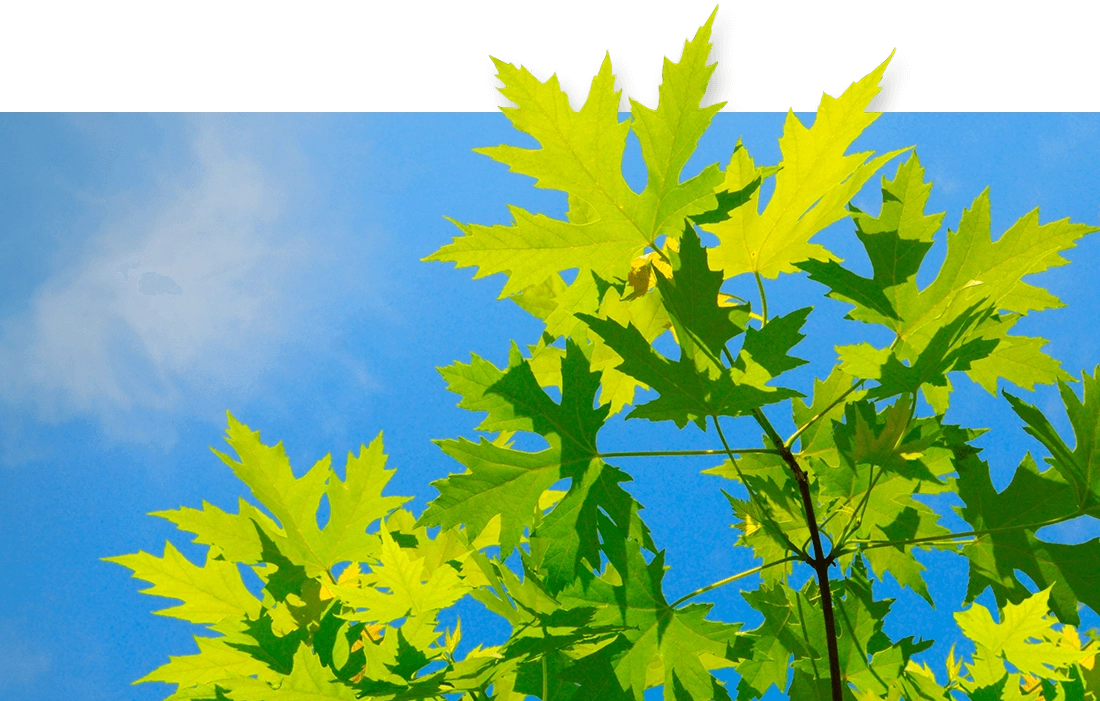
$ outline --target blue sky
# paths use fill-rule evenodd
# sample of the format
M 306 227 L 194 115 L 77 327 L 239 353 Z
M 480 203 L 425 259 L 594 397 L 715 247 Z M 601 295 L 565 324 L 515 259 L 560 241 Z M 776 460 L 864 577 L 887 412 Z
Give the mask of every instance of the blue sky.
M 303 468 L 330 451 L 337 460 L 383 431 L 391 465 L 399 468 L 391 492 L 417 496 L 417 510 L 435 493 L 428 483 L 457 468 L 429 440 L 470 434 L 479 417 L 457 409 L 435 368 L 476 353 L 502 365 L 511 339 L 534 342 L 539 325 L 511 303 L 494 300 L 503 281 L 418 261 L 458 233 L 443 217 L 482 223 L 506 222 L 506 203 L 557 214 L 565 202 L 469 149 L 505 142 L 526 144 L 499 114 L 433 114 L 176 116 L 120 115 L 0 115 L 0 354 L 0 559 L 6 566 L 0 589 L 0 699 L 157 699 L 167 694 L 164 685 L 128 685 L 171 655 L 192 652 L 189 625 L 149 614 L 161 601 L 137 594 L 141 584 L 99 557 L 143 550 L 160 552 L 167 537 L 193 557 L 200 552 L 147 512 L 208 501 L 230 508 L 242 489 L 207 446 L 221 447 L 227 409 L 272 442 L 282 439 L 293 464 Z M 985 186 L 991 186 L 995 233 L 1038 205 L 1044 222 L 1064 217 L 1096 225 L 1100 216 L 1100 114 L 892 114 L 883 115 L 856 146 L 880 150 L 914 144 L 935 186 L 929 209 L 946 212 L 949 227 Z M 666 590 L 679 594 L 753 565 L 747 555 L 730 549 L 729 513 L 715 478 L 695 474 L 710 464 L 653 461 L 623 464 L 670 566 Z M 1100 254 L 1100 238 L 1092 237 L 1067 255 L 1075 263 L 1036 278 L 1070 306 L 1023 321 L 1019 331 L 1052 339 L 1048 349 L 1073 374 L 1100 363 L 1099 303 L 1092 291 Z M 940 656 L 956 635 L 951 615 L 961 601 L 966 579 L 963 560 L 928 557 L 930 586 L 945 604 L 934 611 L 917 598 L 884 585 L 882 593 L 899 596 L 891 633 L 934 636 Z M 949 418 L 963 424 L 1004 428 L 984 445 L 1001 487 L 1026 450 L 1035 449 L 1004 402 L 962 381 Z M 738 135 L 760 163 L 776 163 L 783 115 L 722 113 L 688 169 L 726 160 Z M 822 299 L 808 324 L 813 340 L 798 349 L 814 363 L 798 374 L 802 389 L 828 370 L 833 346 L 860 329 L 841 321 L 843 306 Z M 648 447 L 709 446 L 710 436 L 618 421 L 601 436 L 607 450 L 642 442 Z M 806 280 L 787 276 L 768 288 L 773 310 L 793 309 L 821 289 Z M 820 238 L 843 255 L 857 257 L 850 225 L 843 221 Z M 714 597 L 722 618 L 754 621 L 734 589 Z M 1047 536 L 1075 543 L 1100 534 L 1095 521 L 1065 527 Z M 1054 392 L 1042 389 L 1032 399 L 1064 424 Z M 625 159 L 635 185 L 645 176 L 633 151 Z M 856 201 L 875 210 L 877 179 Z M 479 614 L 471 607 L 465 635 L 476 639 Z M 747 426 L 741 440 L 756 440 Z

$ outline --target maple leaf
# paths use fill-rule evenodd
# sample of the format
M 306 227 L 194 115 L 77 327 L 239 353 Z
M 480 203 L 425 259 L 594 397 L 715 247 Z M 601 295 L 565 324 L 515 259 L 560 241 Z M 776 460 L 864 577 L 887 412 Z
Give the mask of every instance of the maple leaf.
M 789 674 L 789 665 L 792 654 L 807 656 L 811 654 L 798 623 L 799 618 L 797 605 L 793 605 L 788 597 L 789 588 L 780 583 L 774 582 L 755 591 L 742 592 L 742 596 L 752 608 L 763 614 L 764 620 L 760 626 L 748 633 L 752 640 L 752 654 L 746 659 L 738 663 L 736 668 L 741 677 L 738 686 L 738 701 L 760 697 L 773 686 L 785 692 Z
M 578 583 L 562 592 L 558 598 L 564 605 L 572 607 L 596 607 L 593 624 L 622 625 L 632 630 L 624 635 L 629 644 L 612 662 L 615 675 L 622 687 L 632 691 L 634 698 L 640 700 L 649 683 L 649 670 L 657 663 L 664 674 L 655 681 L 664 684 L 664 698 L 682 698 L 674 693 L 681 689 L 689 699 L 712 699 L 716 683 L 708 670 L 707 657 L 725 661 L 736 638 L 738 626 L 706 620 L 711 604 L 694 604 L 675 609 L 667 603 L 661 588 L 664 571 L 664 558 L 660 552 L 647 564 L 637 543 L 626 540 L 623 556 L 616 569 L 622 585 L 615 585 L 603 579 L 594 579 L 584 584 Z
M 234 563 L 209 557 L 202 567 L 195 566 L 168 541 L 162 558 L 143 552 L 106 558 L 105 561 L 116 563 L 133 570 L 133 577 L 154 584 L 142 593 L 169 598 L 180 599 L 183 603 L 154 613 L 189 621 L 193 623 L 214 624 L 229 618 L 240 618 L 258 615 L 261 603 L 247 590 Z
M 835 444 L 831 427 L 833 421 L 840 420 L 845 413 L 847 405 L 863 398 L 866 393 L 853 386 L 854 377 L 844 372 L 839 366 L 833 369 L 825 380 L 815 378 L 812 399 L 809 405 L 801 398 L 792 398 L 792 421 L 800 428 L 799 439 L 799 455 L 807 458 L 814 457 L 822 460 L 833 467 L 839 464 L 839 458 L 836 453 Z
M 950 489 L 944 478 L 954 470 L 948 436 L 938 419 L 912 419 L 913 399 L 909 394 L 880 412 L 867 399 L 846 404 L 843 422 L 835 422 L 832 432 L 840 462 L 834 467 L 815 470 L 822 501 L 829 503 L 829 511 L 837 516 L 823 529 L 836 543 L 872 543 L 860 552 L 880 579 L 888 572 L 902 585 L 909 587 L 931 603 L 931 598 L 921 574 L 925 567 L 913 556 L 917 548 L 953 547 L 947 542 L 937 544 L 932 540 L 937 536 L 946 536 L 950 531 L 938 524 L 939 516 L 932 508 L 913 497 L 920 494 L 940 494 Z M 913 540 L 925 542 L 915 546 Z
M 203 509 L 184 507 L 175 510 L 157 511 L 150 514 L 170 521 L 183 531 L 195 534 L 194 543 L 208 546 L 215 557 L 219 555 L 231 561 L 248 564 L 257 564 L 261 557 L 261 543 L 253 522 L 258 522 L 266 532 L 275 533 L 280 530 L 278 524 L 253 505 L 240 498 L 238 504 L 238 514 L 231 514 L 203 500 Z
M 336 699 L 353 700 L 359 698 L 355 689 L 339 681 L 328 668 L 322 665 L 317 655 L 303 641 L 294 655 L 292 672 L 283 678 L 279 684 L 275 686 L 259 679 L 246 679 L 234 680 L 226 684 L 233 701 L 318 701 L 326 699 Z
M 1081 514 L 1073 488 L 1055 468 L 1040 472 L 1030 455 L 1025 456 L 1006 489 L 998 493 L 991 482 L 988 464 L 979 458 L 977 448 L 956 445 L 957 487 L 964 504 L 958 512 L 980 534 L 962 550 L 971 562 L 966 600 L 971 601 L 988 587 L 992 587 L 999 606 L 1024 601 L 1032 592 L 1017 578 L 1016 571 L 1024 572 L 1038 587 L 1051 587 L 1050 605 L 1060 620 L 1074 625 L 1079 622 L 1077 603 L 1081 601 L 1094 608 L 1100 607 L 1098 572 L 1093 564 L 1100 559 L 1100 537 L 1075 546 L 1041 541 L 1036 534 L 1042 526 L 1068 520 Z M 1086 513 L 1100 517 L 1100 509 L 1092 507 Z
M 511 552 L 521 539 L 524 529 L 534 525 L 537 507 L 544 491 L 561 478 L 560 453 L 551 449 L 532 454 L 500 447 L 484 440 L 476 444 L 463 439 L 437 441 L 444 453 L 466 466 L 467 472 L 433 483 L 441 493 L 429 505 L 422 518 L 423 523 L 449 528 L 462 522 L 474 534 L 481 533 L 491 520 L 499 516 L 501 520 L 499 544 L 504 552 Z
M 331 456 L 325 456 L 300 478 L 295 477 L 281 443 L 271 447 L 262 443 L 258 434 L 228 414 L 227 440 L 241 460 L 237 461 L 219 451 L 212 449 L 250 489 L 255 497 L 277 520 L 281 530 L 266 534 L 278 545 L 278 549 L 306 567 L 310 577 L 327 570 L 339 561 L 366 560 L 377 547 L 377 536 L 366 533 L 366 527 L 407 501 L 405 497 L 384 497 L 381 493 L 394 471 L 386 470 L 381 438 L 377 437 L 369 447 L 362 445 L 358 458 L 349 452 L 345 480 L 340 480 L 331 467 Z M 317 513 L 322 498 L 328 496 L 331 516 L 323 530 L 317 524 Z M 243 520 L 248 517 L 243 511 L 238 517 Z
M 645 544 L 650 544 L 648 533 L 637 514 L 641 507 L 618 484 L 631 478 L 597 458 L 596 436 L 608 414 L 609 406 L 592 407 L 601 375 L 590 371 L 591 366 L 581 347 L 569 339 L 561 364 L 561 403 L 555 403 L 537 382 L 530 364 L 515 352 L 512 366 L 488 388 L 476 384 L 462 387 L 469 397 L 491 394 L 505 403 L 492 405 L 497 416 L 508 416 L 508 428 L 535 432 L 546 440 L 550 448 L 533 454 L 482 441 L 479 445 L 462 439 L 437 441 L 444 451 L 467 467 L 467 471 L 433 483 L 440 493 L 420 518 L 419 524 L 449 527 L 463 522 L 474 536 L 500 515 L 500 546 L 508 554 L 520 542 L 525 529 L 533 529 L 532 542 L 542 541 L 538 563 L 546 569 L 545 585 L 556 591 L 573 580 L 582 561 L 599 566 L 600 532 L 604 539 L 635 537 Z M 572 481 L 562 500 L 544 517 L 538 505 L 546 489 L 564 477 Z M 601 525 L 596 513 L 602 510 L 612 518 Z
M 976 644 L 974 663 L 969 665 L 974 686 L 990 685 L 1002 679 L 1009 671 L 1004 663 L 1008 662 L 1019 674 L 1013 675 L 1018 681 L 1020 674 L 1054 680 L 1067 680 L 1066 676 L 1055 670 L 1091 657 L 1092 653 L 1057 644 L 1062 635 L 1051 626 L 1058 621 L 1048 615 L 1050 586 L 1016 604 L 1007 604 L 1002 611 L 1000 624 L 994 621 L 988 609 L 978 604 L 972 604 L 967 610 L 955 613 L 955 618 L 964 634 Z
M 806 128 L 790 110 L 779 143 L 782 155 L 781 168 L 775 175 L 775 190 L 763 212 L 757 211 L 757 197 L 752 198 L 725 221 L 702 225 L 703 229 L 716 235 L 720 242 L 711 259 L 711 265 L 727 278 L 750 272 L 769 278 L 796 271 L 794 264 L 808 259 L 836 260 L 823 246 L 809 242 L 815 234 L 845 216 L 845 206 L 872 175 L 888 161 L 905 150 L 895 151 L 867 160 L 873 153 L 867 152 L 845 155 L 845 151 L 879 115 L 865 110 L 879 90 L 878 86 L 888 63 L 888 59 L 871 73 L 851 86 L 838 98 L 823 95 L 812 127 Z M 745 149 L 735 149 L 720 189 L 738 191 L 762 176 Z
M 735 525 L 740 534 L 737 544 L 751 547 L 755 556 L 762 559 L 765 564 L 771 564 L 795 552 L 798 544 L 807 542 L 809 535 L 799 489 L 790 475 L 789 468 L 780 455 L 751 453 L 738 457 L 736 466 L 729 459 L 717 467 L 702 471 L 742 483 L 756 499 L 741 500 L 724 493 L 738 521 Z M 791 565 L 780 567 L 770 567 L 761 574 L 767 584 L 784 579 L 791 573 Z
M 584 314 L 578 315 L 622 360 L 617 369 L 658 392 L 659 397 L 635 408 L 627 418 L 646 418 L 653 421 L 672 420 L 681 428 L 690 420 L 703 428 L 708 416 L 739 416 L 765 405 L 801 395 L 793 390 L 770 387 L 766 383 L 782 372 L 805 362 L 787 355 L 791 348 L 804 337 L 798 332 L 809 312 L 807 308 L 777 318 L 760 330 L 750 329 L 732 368 L 726 368 L 721 358 L 730 339 L 745 331 L 746 308 L 721 306 L 719 299 L 722 277 L 709 269 L 707 252 L 692 227 L 688 225 L 682 236 L 678 251 L 672 261 L 671 276 L 657 270 L 657 284 L 676 331 L 681 353 L 678 361 L 674 362 L 660 354 L 634 325 Z
M 459 407 L 475 412 L 484 411 L 489 414 L 475 429 L 482 431 L 503 431 L 532 430 L 530 420 L 525 417 L 517 417 L 512 410 L 512 405 L 506 398 L 488 390 L 503 378 L 504 372 L 488 361 L 472 354 L 471 364 L 456 363 L 437 369 L 447 382 L 447 389 L 461 396 Z
M 512 366 L 506 374 L 485 361 L 476 364 L 484 382 L 461 385 L 452 382 L 450 388 L 461 392 L 467 405 L 490 409 L 489 416 L 482 425 L 535 432 L 547 439 L 551 448 L 537 453 L 526 453 L 483 441 L 478 445 L 462 439 L 437 441 L 443 451 L 467 467 L 467 472 L 432 483 L 441 493 L 420 518 L 422 524 L 449 526 L 464 522 L 476 536 L 494 516 L 502 515 L 500 543 L 507 553 L 518 543 L 524 529 L 534 524 L 536 508 L 543 491 L 563 477 L 576 475 L 596 454 L 595 435 L 607 414 L 607 407 L 591 408 L 600 377 L 589 372 L 589 365 L 579 346 L 570 341 L 562 362 L 562 402 L 556 405 L 539 385 L 528 362 L 515 354 Z
M 721 365 L 721 354 L 731 339 L 744 332 L 748 317 L 747 308 L 741 307 L 728 308 L 720 305 L 719 298 L 723 279 L 721 273 L 712 271 L 708 264 L 708 253 L 690 223 L 682 233 L 678 250 L 668 252 L 672 259 L 669 271 L 656 270 L 656 284 L 673 324 L 678 342 L 684 354 L 693 359 L 700 368 L 709 365 Z
M 495 59 L 503 95 L 517 107 L 501 109 L 515 127 L 539 141 L 540 149 L 500 146 L 476 150 L 508 165 L 512 171 L 535 177 L 537 186 L 568 192 L 571 206 L 585 211 L 580 223 L 559 220 L 510 207 L 515 223 L 507 226 L 458 225 L 465 234 L 425 259 L 455 262 L 459 267 L 478 266 L 476 278 L 504 271 L 509 275 L 501 297 L 541 284 L 555 272 L 579 268 L 578 280 L 588 278 L 590 270 L 605 279 L 624 278 L 634 257 L 646 246 L 655 246 L 659 235 L 679 235 L 685 216 L 716 209 L 715 189 L 723 178 L 716 163 L 683 183 L 679 177 L 702 134 L 722 104 L 700 107 L 714 65 L 707 64 L 713 15 L 685 47 L 680 63 L 665 61 L 657 109 L 649 109 L 631 100 L 633 122 L 618 121 L 620 93 L 615 91 L 610 59 L 606 56 L 581 110 L 573 111 L 555 76 L 542 83 L 527 71 Z M 638 136 L 647 170 L 647 185 L 641 194 L 631 191 L 622 173 L 622 157 L 631 127 Z
M 633 401 L 635 390 L 644 386 L 615 367 L 622 360 L 597 335 L 590 333 L 577 314 L 591 314 L 603 318 L 613 318 L 623 324 L 634 324 L 650 342 L 670 327 L 671 323 L 658 294 L 646 294 L 651 286 L 635 294 L 631 282 L 607 281 L 592 273 L 586 276 L 579 276 L 568 287 L 557 273 L 549 279 L 554 285 L 540 285 L 512 298 L 526 298 L 519 304 L 545 322 L 546 328 L 538 345 L 529 347 L 532 369 L 541 387 L 560 386 L 559 360 L 563 350 L 550 344 L 560 337 L 570 338 L 580 345 L 590 348 L 591 369 L 601 371 L 599 403 L 610 405 L 610 414 L 616 414 Z M 649 271 L 648 255 L 632 261 L 632 277 L 639 266 Z M 527 300 L 535 288 L 541 290 L 536 297 Z M 664 248 L 672 247 L 668 240 Z
M 796 699 L 831 699 L 824 624 L 816 603 L 820 596 L 815 582 L 810 581 L 798 591 L 781 582 L 766 584 L 756 591 L 741 593 L 747 602 L 764 616 L 763 624 L 745 634 L 751 642 L 751 653 L 735 667 L 742 677 L 738 687 L 738 701 L 759 698 L 773 685 Z M 840 635 L 837 643 L 840 666 L 847 680 L 870 698 L 882 696 L 899 687 L 914 687 L 919 683 L 905 667 L 910 657 L 932 643 L 913 643 L 911 637 L 894 643 L 883 633 L 883 623 L 894 600 L 874 600 L 872 586 L 862 562 L 856 559 L 846 580 L 831 582 Z
M 170 656 L 168 662 L 133 683 L 160 682 L 177 684 L 179 690 L 233 678 L 255 676 L 262 680 L 273 683 L 279 681 L 279 675 L 262 662 L 246 652 L 227 645 L 224 638 L 194 637 L 199 650 L 199 654 L 180 656 Z
M 500 296 L 509 296 L 543 322 L 551 339 L 564 336 L 593 343 L 592 364 L 604 375 L 600 398 L 615 414 L 632 401 L 639 382 L 615 369 L 618 358 L 598 337 L 589 337 L 577 314 L 597 314 L 637 325 L 650 341 L 667 328 L 667 320 L 656 297 L 612 299 L 606 281 L 626 281 L 643 248 L 658 250 L 659 238 L 679 236 L 687 216 L 723 212 L 737 205 L 737 193 L 715 192 L 723 177 L 717 163 L 681 183 L 681 173 L 720 104 L 700 107 L 714 65 L 707 64 L 713 15 L 685 47 L 678 64 L 665 60 L 656 110 L 631 101 L 632 121 L 618 122 L 619 93 L 614 93 L 609 59 L 605 61 L 580 112 L 573 112 L 555 77 L 542 84 L 526 71 L 497 61 L 504 93 L 517 107 L 503 109 L 516 127 L 539 140 L 541 149 L 533 150 L 504 146 L 477 150 L 509 165 L 512 170 L 536 177 L 536 185 L 566 191 L 570 208 L 564 221 L 511 208 L 515 222 L 509 226 L 460 226 L 466 234 L 426 259 L 456 262 L 460 266 L 478 265 L 477 277 L 504 271 L 510 276 Z M 631 128 L 638 137 L 647 171 L 647 185 L 641 193 L 631 191 L 621 172 L 626 137 Z M 567 285 L 558 272 L 577 268 L 575 279 Z
M 426 568 L 422 557 L 416 557 L 415 553 L 399 546 L 387 530 L 381 530 L 382 548 L 378 554 L 377 563 L 371 567 L 370 572 L 359 577 L 360 586 L 331 584 L 327 588 L 346 605 L 358 609 L 365 609 L 365 613 L 357 614 L 368 620 L 386 623 L 408 616 L 422 616 L 447 608 L 467 593 L 470 587 L 463 582 L 456 569 L 445 564 L 435 568 Z
M 1076 440 L 1076 446 L 1071 450 L 1044 415 L 1035 407 L 1006 392 L 1004 393 L 1016 413 L 1026 422 L 1025 431 L 1041 442 L 1052 454 L 1045 460 L 1058 471 L 1066 482 L 1072 486 L 1080 510 L 1100 509 L 1100 455 L 1096 455 L 1100 447 L 1097 440 L 1100 431 L 1100 366 L 1090 375 L 1082 372 L 1083 398 L 1079 400 L 1074 392 L 1063 382 L 1059 382 L 1059 388 Z
M 1015 575 L 1016 569 L 1025 573 L 1039 586 L 1052 586 L 1050 603 L 1060 620 L 1076 625 L 1078 600 L 1096 609 L 1100 606 L 1100 577 L 1094 564 L 1100 557 L 1100 537 L 1075 545 L 1044 542 L 1036 536 L 1040 527 L 1087 515 L 1100 518 L 1100 472 L 1092 463 L 1100 420 L 1098 374 L 1091 375 L 1082 373 L 1083 399 L 1079 399 L 1064 383 L 1060 383 L 1061 395 L 1077 439 L 1072 451 L 1039 409 L 1005 392 L 1015 412 L 1026 422 L 1025 430 L 1037 439 L 1052 453 L 1045 461 L 1054 468 L 1041 473 L 1029 453 L 1024 459 L 1007 488 L 998 494 L 990 481 L 988 465 L 977 457 L 977 450 L 960 447 L 959 493 L 965 505 L 959 512 L 977 529 L 985 532 L 963 551 L 971 559 L 968 601 L 991 585 L 999 603 L 1023 601 L 1030 593 Z
M 647 527 L 638 516 L 642 506 L 619 485 L 631 479 L 626 473 L 601 461 L 594 461 L 579 478 L 574 478 L 569 490 L 556 507 L 545 516 L 532 535 L 532 550 L 541 549 L 537 564 L 546 571 L 542 582 L 550 592 L 558 592 L 577 578 L 582 563 L 588 563 L 593 570 L 599 565 L 601 551 L 613 558 L 617 549 L 628 539 L 652 551 L 656 550 Z
M 1037 209 L 1023 216 L 996 241 L 991 239 L 988 189 L 963 214 L 957 232 L 947 232 L 947 255 L 935 280 L 921 291 L 915 279 L 944 216 L 923 214 L 931 189 L 915 152 L 898 170 L 893 180 L 882 179 L 883 205 L 877 218 L 852 207 L 850 213 L 873 268 L 873 278 L 864 278 L 833 261 L 810 260 L 797 265 L 830 289 L 829 296 L 854 304 L 848 318 L 884 325 L 897 335 L 891 351 L 849 346 L 839 349 L 847 371 L 867 379 L 883 379 L 882 396 L 906 390 L 919 381 L 937 413 L 944 411 L 950 386 L 945 375 L 952 371 L 963 371 L 992 393 L 1001 377 L 1027 389 L 1068 378 L 1057 362 L 1042 352 L 1043 339 L 1007 335 L 1014 323 L 1030 312 L 1059 307 L 1062 303 L 1047 291 L 1023 282 L 1024 277 L 1066 263 L 1059 253 L 1073 247 L 1078 239 L 1099 229 L 1063 220 L 1040 225 Z

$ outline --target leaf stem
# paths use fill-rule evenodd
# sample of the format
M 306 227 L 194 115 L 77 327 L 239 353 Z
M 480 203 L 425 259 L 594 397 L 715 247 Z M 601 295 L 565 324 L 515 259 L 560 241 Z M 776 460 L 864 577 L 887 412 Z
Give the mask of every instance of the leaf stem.
M 798 485 L 801 495 L 806 519 L 814 549 L 814 558 L 808 562 L 814 569 L 817 576 L 821 599 L 829 661 L 832 701 L 843 701 L 843 679 L 841 675 L 835 615 L 829 578 L 829 568 L 835 559 L 835 551 L 827 557 L 824 552 L 814 510 L 812 496 L 810 492 L 808 475 L 799 465 L 795 457 L 761 409 L 757 408 L 751 412 L 758 423 L 778 450 L 791 470 Z
M 725 449 L 709 449 L 707 450 L 680 450 L 658 451 L 631 451 L 598 453 L 595 457 L 600 458 L 649 457 L 680 456 L 702 456 L 727 455 L 729 451 Z M 764 448 L 739 448 L 730 450 L 735 454 L 762 453 L 771 454 L 779 454 L 776 450 Z
M 842 548 L 847 541 L 848 537 L 854 533 L 861 527 L 871 493 L 886 470 L 881 465 L 876 473 L 873 465 L 870 470 L 872 475 L 869 485 L 860 502 L 852 512 L 852 517 L 846 525 L 837 543 L 838 548 Z
M 548 682 L 547 666 L 546 655 L 544 654 L 541 659 L 542 675 L 542 701 L 549 701 Z
M 778 525 L 770 517 L 759 497 L 754 491 L 746 480 L 734 455 L 734 451 L 730 448 L 722 430 L 717 415 L 712 415 L 712 419 L 729 460 L 737 473 L 738 478 L 748 493 L 751 500 L 759 511 L 762 518 L 767 520 L 775 531 L 782 534 L 788 549 L 799 554 L 807 563 L 810 559 L 805 552 L 794 545 Z
M 768 306 L 762 278 L 758 270 L 753 272 L 756 280 L 761 300 L 762 322 L 762 327 L 768 323 Z
M 878 475 L 874 474 L 874 465 L 871 469 L 872 478 L 861 502 L 853 513 L 853 517 L 846 526 L 840 538 L 836 544 L 838 549 L 842 548 L 848 537 L 855 533 L 862 525 L 870 499 L 871 493 L 886 470 L 885 464 L 879 467 Z M 904 428 L 899 434 L 890 453 L 896 452 L 902 444 L 907 434 L 915 416 L 916 404 L 916 394 L 909 394 L 909 411 Z
M 687 601 L 698 596 L 736 581 L 779 565 L 799 560 L 799 556 L 787 556 L 787 557 L 741 572 L 708 585 L 683 596 L 669 605 L 674 608 Z
M 1060 523 L 1076 518 L 1084 514 L 1084 510 L 1080 509 L 1074 513 L 1036 523 L 1007 526 L 989 529 L 981 529 L 969 531 L 895 541 L 865 540 L 853 540 L 852 543 L 863 546 L 859 549 L 871 549 L 885 547 L 911 545 L 930 542 L 972 538 L 976 541 L 983 536 L 1018 530 L 1037 530 L 1043 527 Z

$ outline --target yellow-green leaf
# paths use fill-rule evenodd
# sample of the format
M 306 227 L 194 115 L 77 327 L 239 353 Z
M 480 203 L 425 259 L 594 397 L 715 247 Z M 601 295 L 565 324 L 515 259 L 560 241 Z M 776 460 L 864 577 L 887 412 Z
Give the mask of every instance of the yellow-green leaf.
M 224 638 L 212 638 L 195 636 L 195 640 L 199 650 L 198 654 L 182 656 L 169 656 L 170 661 L 135 682 L 135 683 L 158 682 L 177 684 L 179 689 L 234 678 L 254 676 L 261 680 L 274 683 L 281 677 L 266 665 L 249 654 L 226 644 Z
M 134 578 L 146 581 L 154 585 L 141 593 L 168 598 L 180 599 L 183 603 L 154 613 L 202 624 L 214 624 L 228 618 L 255 617 L 259 615 L 260 603 L 246 588 L 236 565 L 224 560 L 208 559 L 202 568 L 193 564 L 168 541 L 163 558 L 142 552 L 103 559 L 132 569 Z
M 871 159 L 872 151 L 844 155 L 850 145 L 879 115 L 865 110 L 879 90 L 879 84 L 888 63 L 889 59 L 871 73 L 851 86 L 837 99 L 824 94 L 812 127 L 806 128 L 791 110 L 788 114 L 780 144 L 782 169 L 775 175 L 775 190 L 762 214 L 756 210 L 757 196 L 733 212 L 729 220 L 702 226 L 719 238 L 720 243 L 711 256 L 712 267 L 723 272 L 726 279 L 749 271 L 773 279 L 781 273 L 797 272 L 794 263 L 808 259 L 836 260 L 835 256 L 820 245 L 809 241 L 816 233 L 847 215 L 846 205 L 870 177 L 889 160 L 905 150 L 893 151 Z M 751 160 L 742 148 L 734 153 L 720 190 L 740 190 L 757 175 Z

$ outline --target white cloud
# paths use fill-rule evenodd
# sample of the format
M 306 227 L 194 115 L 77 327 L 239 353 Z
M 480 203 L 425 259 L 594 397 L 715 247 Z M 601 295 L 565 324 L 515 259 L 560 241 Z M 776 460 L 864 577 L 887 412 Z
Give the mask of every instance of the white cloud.
M 88 414 L 100 419 L 111 438 L 140 439 L 148 432 L 163 433 L 147 415 L 175 411 L 190 396 L 208 400 L 212 394 L 246 390 L 275 359 L 295 324 L 295 309 L 302 310 L 302 270 L 312 251 L 301 232 L 284 232 L 280 217 L 287 188 L 255 159 L 226 150 L 231 141 L 224 128 L 208 120 L 199 122 L 192 141 L 192 159 L 184 171 L 162 181 L 159 192 L 145 203 L 128 203 L 124 212 L 111 212 L 106 224 L 70 262 L 37 287 L 23 313 L 0 322 L 0 398 L 17 411 L 31 410 L 42 420 L 57 421 Z

